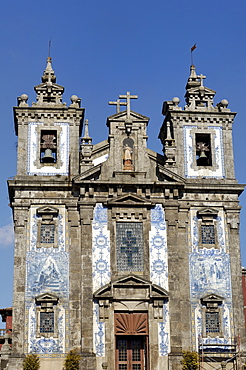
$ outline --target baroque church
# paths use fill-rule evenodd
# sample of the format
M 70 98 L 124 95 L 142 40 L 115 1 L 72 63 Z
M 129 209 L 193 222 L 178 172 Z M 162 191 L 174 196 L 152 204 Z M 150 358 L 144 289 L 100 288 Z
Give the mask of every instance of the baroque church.
M 239 219 L 240 209 L 238 198 L 245 187 L 235 180 L 232 138 L 232 125 L 236 114 L 229 109 L 227 100 L 214 104 L 215 91 L 204 86 L 205 75 L 197 75 L 194 64 L 190 68 L 185 97 L 186 104 L 183 109 L 177 96 L 163 104 L 164 121 L 160 128 L 159 137 L 163 146 L 163 155 L 147 148 L 147 129 L 149 118 L 131 110 L 131 100 L 138 97 L 128 92 L 109 104 L 116 105 L 116 113 L 107 118 L 108 138 L 94 145 L 89 134 L 88 120 L 84 120 L 85 109 L 80 107 L 80 99 L 72 94 L 70 106 L 62 101 L 64 88 L 57 84 L 50 56 L 40 85 L 35 86 L 36 102 L 28 105 L 28 97 L 25 93 L 18 98 L 18 106 L 14 108 L 15 133 L 18 137 L 17 174 L 8 184 L 15 230 L 13 317 L 12 351 L 8 362 L 8 370 L 21 369 L 24 355 L 35 352 L 40 356 L 41 370 L 62 370 L 65 356 L 73 348 L 81 354 L 80 368 L 84 370 L 181 370 L 182 351 L 195 351 L 199 353 L 200 369 L 210 369 L 210 364 L 227 369 L 241 369 L 245 340 L 239 234 Z

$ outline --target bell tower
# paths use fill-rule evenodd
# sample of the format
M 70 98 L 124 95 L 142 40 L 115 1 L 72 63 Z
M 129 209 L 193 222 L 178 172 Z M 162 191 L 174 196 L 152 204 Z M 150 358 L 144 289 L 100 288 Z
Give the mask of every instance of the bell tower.
M 23 176 L 27 175 L 32 176 L 72 176 L 78 173 L 79 154 L 78 150 L 82 127 L 84 113 L 84 109 L 80 107 L 81 100 L 76 95 L 72 95 L 71 99 L 71 103 L 68 108 L 62 100 L 64 88 L 56 83 L 56 77 L 52 68 L 51 59 L 48 56 L 46 68 L 42 77 L 42 83 L 34 88 L 37 94 L 36 102 L 29 106 L 27 102 L 28 98 L 27 94 L 22 94 L 18 99 L 18 107 L 14 107 L 15 130 L 18 137 L 17 176 Z
M 186 105 L 183 110 L 179 105 L 180 99 L 175 97 L 170 101 L 164 102 L 162 112 L 165 117 L 163 124 L 161 128 L 159 137 L 162 141 L 165 158 L 165 166 L 171 168 L 180 175 L 186 178 L 221 179 L 234 179 L 234 163 L 232 143 L 232 124 L 236 114 L 227 108 L 228 102 L 225 98 L 215 106 L 213 100 L 216 92 L 213 90 L 204 86 L 204 80 L 207 76 L 196 74 L 195 66 L 191 64 L 190 71 L 190 75 L 187 82 L 185 95 Z
M 34 88 L 37 95 L 36 101 L 30 107 L 27 102 L 29 96 L 22 94 L 18 99 L 18 106 L 14 108 L 15 131 L 18 138 L 17 175 L 8 182 L 10 199 L 13 215 L 15 231 L 14 278 L 13 301 L 13 336 L 12 355 L 8 365 L 10 369 L 22 368 L 23 355 L 36 352 L 42 357 L 41 368 L 48 369 L 62 368 L 64 354 L 69 351 L 70 346 L 78 346 L 78 340 L 70 333 L 73 326 L 75 336 L 79 336 L 80 324 L 76 322 L 74 311 L 74 299 L 78 300 L 78 289 L 70 285 L 70 279 L 80 280 L 80 276 L 72 265 L 77 260 L 73 256 L 70 262 L 70 249 L 68 228 L 71 223 L 71 213 L 76 205 L 76 199 L 72 195 L 72 189 L 71 179 L 79 173 L 79 147 L 84 115 L 84 109 L 80 107 L 80 99 L 74 94 L 71 98 L 71 103 L 68 107 L 62 100 L 64 88 L 56 83 L 56 79 L 49 56 L 42 78 L 42 83 Z M 73 253 L 77 252 L 78 236 L 74 236 L 77 242 L 73 241 Z

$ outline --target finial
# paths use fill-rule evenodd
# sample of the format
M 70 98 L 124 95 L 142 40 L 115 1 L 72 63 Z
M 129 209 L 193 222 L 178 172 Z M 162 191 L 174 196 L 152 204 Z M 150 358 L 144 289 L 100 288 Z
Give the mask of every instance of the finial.
M 197 87 L 200 86 L 200 83 L 197 76 L 196 72 L 195 65 L 191 64 L 190 69 L 190 77 L 189 75 L 186 87 L 186 91 L 187 90 L 193 87 Z
M 67 103 L 62 103 L 62 95 L 64 91 L 64 87 L 60 86 L 61 85 L 56 84 L 56 77 L 53 70 L 51 62 L 52 62 L 52 59 L 49 55 L 47 58 L 47 63 L 42 78 L 42 82 L 41 84 L 34 87 L 35 92 L 36 90 L 37 96 L 37 102 L 32 104 L 33 106 L 48 105 L 65 106 L 66 104 Z
M 190 67 L 190 77 L 188 78 L 192 79 L 197 78 L 196 72 L 195 65 L 192 64 Z
M 85 135 L 81 138 L 80 153 L 80 171 L 81 173 L 84 167 L 85 166 L 92 165 L 92 158 L 91 158 L 93 147 L 92 143 L 92 139 L 89 135 L 88 123 L 89 123 L 88 119 L 85 119 L 84 134 Z
M 71 101 L 71 103 L 70 107 L 77 107 L 79 108 L 81 104 L 81 99 L 77 97 L 79 96 L 75 95 L 72 95 L 70 99 Z
M 52 59 L 49 55 L 47 58 L 46 70 L 45 68 L 44 73 L 42 77 L 42 82 L 49 82 L 51 84 L 56 82 L 56 76 L 54 74 L 54 70 L 53 70 L 51 62 L 52 62 Z
M 170 123 L 168 120 L 167 125 L 167 129 L 166 140 L 172 140 L 171 132 Z
M 89 138 L 89 134 L 88 123 L 89 123 L 88 119 L 85 119 L 85 125 L 84 134 L 84 138 Z
M 89 120 L 87 119 L 85 119 L 84 128 L 84 134 L 82 138 L 81 137 L 81 142 L 82 144 L 86 144 L 87 145 L 92 143 L 92 139 L 89 135 L 89 130 L 88 126 L 89 124 Z

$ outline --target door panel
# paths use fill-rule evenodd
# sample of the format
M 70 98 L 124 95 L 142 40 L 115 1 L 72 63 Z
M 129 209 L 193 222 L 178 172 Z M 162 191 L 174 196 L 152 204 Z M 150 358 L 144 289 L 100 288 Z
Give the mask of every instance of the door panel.
M 145 350 L 145 346 L 146 336 L 128 336 L 130 337 L 122 336 L 116 336 L 116 370 L 145 370 L 145 357 L 146 355 Z

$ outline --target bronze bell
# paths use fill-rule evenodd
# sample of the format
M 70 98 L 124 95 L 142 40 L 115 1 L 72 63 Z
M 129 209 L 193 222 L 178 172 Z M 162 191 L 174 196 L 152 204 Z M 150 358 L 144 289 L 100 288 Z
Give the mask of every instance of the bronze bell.
M 201 150 L 199 158 L 207 158 L 207 157 L 204 150 Z
M 42 162 L 47 163 L 52 163 L 54 162 L 54 158 L 52 154 L 52 150 L 48 148 L 46 149 L 45 150 L 44 155 L 42 159 Z

